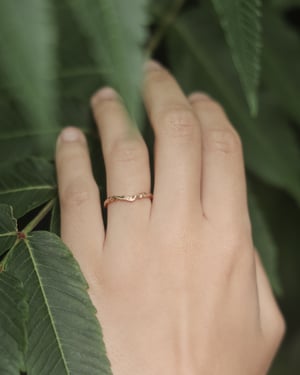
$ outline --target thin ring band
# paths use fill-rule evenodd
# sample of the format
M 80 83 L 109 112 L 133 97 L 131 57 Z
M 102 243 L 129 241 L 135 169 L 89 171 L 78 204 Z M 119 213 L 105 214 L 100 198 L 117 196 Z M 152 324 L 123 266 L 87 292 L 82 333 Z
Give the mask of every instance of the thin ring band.
M 117 196 L 117 195 L 107 197 L 107 198 L 104 202 L 104 207 L 106 208 L 109 204 L 119 200 L 122 201 L 126 201 L 132 203 L 137 200 L 139 199 L 143 199 L 148 198 L 151 200 L 153 199 L 153 194 L 144 192 L 133 195 L 129 195 L 125 196 L 126 195 L 121 196 Z

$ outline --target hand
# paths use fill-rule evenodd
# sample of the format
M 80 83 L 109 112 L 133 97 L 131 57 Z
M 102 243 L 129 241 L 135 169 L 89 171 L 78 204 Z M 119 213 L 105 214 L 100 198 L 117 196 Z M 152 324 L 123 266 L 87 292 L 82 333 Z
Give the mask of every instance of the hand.
M 285 328 L 284 320 L 277 306 L 263 268 L 253 247 L 247 204 L 241 141 L 219 104 L 203 94 L 194 94 L 187 99 L 171 75 L 163 68 L 152 62 L 147 66 L 144 88 L 144 100 L 155 134 L 155 176 L 154 199 L 141 199 L 132 203 L 117 201 L 108 205 L 108 223 L 105 231 L 101 215 L 99 193 L 92 174 L 87 145 L 82 133 L 74 128 L 67 128 L 59 137 L 56 156 L 61 208 L 61 237 L 69 247 L 78 261 L 90 287 L 89 292 L 103 330 L 104 339 L 114 375 L 265 375 L 281 341 Z M 95 94 L 92 100 L 92 107 L 99 130 L 106 167 L 108 195 L 124 195 L 150 191 L 150 171 L 147 148 L 139 131 L 131 125 L 121 102 L 113 89 L 105 88 Z

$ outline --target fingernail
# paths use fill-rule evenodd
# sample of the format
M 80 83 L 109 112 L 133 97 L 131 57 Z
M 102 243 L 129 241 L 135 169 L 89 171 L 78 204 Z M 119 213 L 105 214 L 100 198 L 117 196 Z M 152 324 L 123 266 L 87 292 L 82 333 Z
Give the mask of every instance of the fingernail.
M 62 131 L 60 135 L 59 140 L 66 142 L 74 142 L 82 139 L 82 134 L 80 130 L 74 127 L 67 127 Z
M 94 105 L 100 100 L 106 100 L 115 99 L 119 96 L 118 95 L 114 89 L 110 87 L 104 87 L 96 92 L 92 97 L 91 100 L 91 104 Z
M 162 69 L 162 65 L 161 64 L 154 60 L 150 60 L 145 63 L 145 71 L 151 71 L 158 70 Z

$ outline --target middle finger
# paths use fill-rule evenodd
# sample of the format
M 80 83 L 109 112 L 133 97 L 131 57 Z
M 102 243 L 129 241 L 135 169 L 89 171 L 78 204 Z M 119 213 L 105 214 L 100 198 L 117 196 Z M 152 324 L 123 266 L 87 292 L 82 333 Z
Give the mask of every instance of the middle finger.
M 156 212 L 156 207 L 159 207 L 160 213 L 164 212 L 169 215 L 173 213 L 178 215 L 178 209 L 182 215 L 185 211 L 188 215 L 193 209 L 200 209 L 200 187 L 201 165 L 201 128 L 190 104 L 173 77 L 163 68 L 155 62 L 151 62 L 147 64 L 144 92 L 145 105 L 154 129 L 155 137 L 155 174 L 154 197 L 153 201 L 152 214 Z

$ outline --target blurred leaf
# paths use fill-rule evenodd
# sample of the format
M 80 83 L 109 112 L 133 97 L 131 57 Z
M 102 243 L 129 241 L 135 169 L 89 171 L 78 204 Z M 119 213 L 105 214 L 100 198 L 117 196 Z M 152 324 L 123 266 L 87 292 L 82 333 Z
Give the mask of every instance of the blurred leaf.
M 7 134 L 3 132 L 0 133 L 0 160 L 3 161 L 13 162 L 21 159 L 25 157 L 29 157 L 33 156 L 40 157 L 44 157 L 49 159 L 53 159 L 54 155 L 55 142 L 60 130 L 56 129 L 52 129 L 46 130 L 39 129 L 35 130 L 24 130 L 22 131 L 14 130 Z
M 212 0 L 215 8 L 220 18 L 221 23 L 225 32 L 226 38 L 231 49 L 232 57 L 239 75 L 252 114 L 257 114 L 257 89 L 259 81 L 260 65 L 260 57 L 262 44 L 261 27 L 261 0 L 255 0 L 251 1 L 247 0 Z
M 4 204 L 0 204 L 0 256 L 5 252 L 13 245 L 17 238 L 17 234 L 18 230 L 17 227 L 17 222 L 13 215 L 13 210 L 11 206 Z
M 29 0 L 25 1 L 11 0 L 2 0 L 0 3 L 0 52 L 1 54 L 0 65 L 3 71 L 2 80 L 5 76 L 5 81 L 10 92 L 19 102 L 29 122 L 33 124 L 33 127 L 40 127 L 45 128 L 50 125 L 56 124 L 56 90 L 54 78 L 56 71 L 55 65 L 56 61 L 56 43 L 54 21 L 52 18 L 51 3 L 49 0 Z
M 26 337 L 25 322 L 27 318 L 28 310 L 28 306 L 25 300 L 25 293 L 21 282 L 13 276 L 7 272 L 5 271 L 0 273 L 0 299 L 1 303 L 0 328 L 0 373 L 4 375 L 19 375 L 21 369 L 24 371 L 24 361 L 23 354 L 26 344 Z
M 68 0 L 69 4 L 73 11 L 80 25 L 89 37 L 91 52 L 96 59 L 99 65 L 99 69 L 104 72 L 108 84 L 117 89 L 134 119 L 139 119 L 140 115 L 140 105 L 139 94 L 142 75 L 142 69 L 143 59 L 142 46 L 146 39 L 146 29 L 145 27 L 147 22 L 146 11 L 147 0 L 130 0 L 126 1 L 120 0 L 91 0 L 87 3 L 80 0 Z
M 18 243 L 10 255 L 6 266 L 7 270 L 16 273 L 23 283 L 25 291 L 29 301 L 29 318 L 27 327 L 28 335 L 28 347 L 25 358 L 27 371 L 31 375 L 47 375 L 51 374 L 68 375 L 112 375 L 109 362 L 106 356 L 104 344 L 100 327 L 95 315 L 95 309 L 92 304 L 87 293 L 87 285 L 73 256 L 57 236 L 47 232 L 34 232 Z
M 50 163 L 42 159 L 29 158 L 24 160 L 0 164 L 0 202 L 12 205 L 14 209 L 14 215 L 18 218 L 35 208 L 50 200 L 56 196 L 56 183 L 54 166 Z
M 282 9 L 287 8 L 293 6 L 300 6 L 300 0 L 268 0 L 269 2 L 268 7 L 270 11 L 270 3 L 272 7 L 273 8 L 277 8 Z
M 19 160 L 25 157 L 41 157 L 49 160 L 53 160 L 55 152 L 55 146 L 57 137 L 63 127 L 50 127 L 46 129 L 29 129 L 24 127 L 24 123 L 21 115 L 9 100 L 2 100 L 2 102 L 0 97 L 0 111 L 1 115 L 0 134 L 0 161 L 8 161 Z M 68 94 L 61 100 L 62 112 L 62 125 L 78 125 L 88 138 L 90 145 L 95 148 L 95 141 L 98 145 L 98 135 L 93 123 L 88 102 L 88 95 L 83 99 L 79 98 L 79 86 L 83 79 L 79 80 L 74 80 L 74 84 L 78 83 L 78 91 L 74 94 Z
M 280 278 L 278 272 L 278 249 L 276 244 L 272 236 L 267 223 L 265 219 L 262 211 L 254 194 L 248 188 L 248 195 L 249 211 L 251 219 L 254 244 L 259 253 L 264 267 L 271 283 L 272 287 L 277 295 L 282 294 L 282 288 Z
M 209 93 L 223 104 L 232 122 L 238 131 L 243 141 L 244 153 L 247 168 L 265 181 L 286 190 L 295 197 L 300 205 L 300 150 L 295 135 L 284 116 L 274 105 L 273 97 L 266 92 L 261 98 L 262 105 L 258 118 L 254 120 L 250 117 L 240 91 L 237 78 L 233 70 L 228 53 L 223 42 L 222 35 L 215 22 L 211 11 L 199 7 L 188 12 L 178 20 L 169 34 L 168 42 L 170 61 L 177 78 L 187 92 L 200 89 Z
M 300 76 L 299 64 L 300 46 L 299 36 L 283 20 L 280 15 L 268 10 L 264 18 L 264 22 L 265 38 L 263 56 L 263 80 L 272 90 L 277 101 L 277 105 L 286 111 L 300 128 L 300 113 L 299 98 Z

